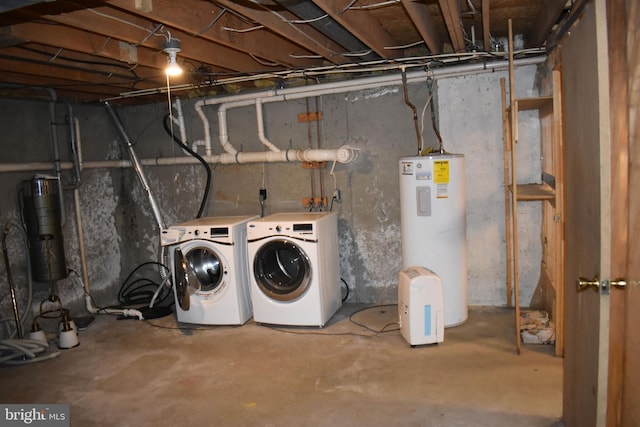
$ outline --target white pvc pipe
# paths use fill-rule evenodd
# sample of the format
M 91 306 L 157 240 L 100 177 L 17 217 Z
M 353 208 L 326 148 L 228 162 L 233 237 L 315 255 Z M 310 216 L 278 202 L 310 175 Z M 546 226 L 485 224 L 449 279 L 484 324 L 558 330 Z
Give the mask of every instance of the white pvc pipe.
M 219 129 L 219 134 L 220 142 L 223 148 L 228 154 L 234 154 L 238 151 L 228 142 L 228 137 L 226 115 L 226 107 L 223 105 L 221 105 L 218 111 Z M 208 121 L 203 113 L 204 120 L 207 120 L 207 125 L 205 128 L 205 132 L 211 132 L 208 126 Z M 211 140 L 211 136 L 210 133 L 205 135 L 205 139 L 209 141 L 209 145 Z
M 343 146 L 337 149 L 292 149 L 276 152 L 275 151 L 226 153 L 202 157 L 208 163 L 230 164 L 249 163 L 305 161 L 309 162 L 316 161 L 336 161 L 340 163 L 350 163 L 358 158 L 358 150 L 348 146 Z M 195 164 L 200 164 L 198 160 L 190 156 L 183 156 L 179 157 L 170 157 L 139 159 L 139 163 L 144 166 L 165 166 Z M 50 167 L 50 162 L 34 162 L 19 164 L 0 164 L 0 173 L 44 170 Z M 87 161 L 83 163 L 83 169 L 114 168 L 126 168 L 134 166 L 130 160 L 105 160 L 103 161 Z M 74 167 L 73 162 L 60 162 L 60 170 L 69 170 Z
M 277 147 L 270 141 L 266 138 L 265 131 L 264 123 L 263 114 L 262 102 L 260 98 L 255 99 L 258 134 L 258 136 L 261 143 L 271 151 L 279 152 L 281 150 Z
M 238 153 L 228 140 L 226 109 L 251 105 L 259 98 L 261 103 L 285 101 L 292 99 L 361 90 L 388 85 L 402 84 L 401 75 L 389 75 L 370 78 L 277 90 L 270 90 L 257 93 L 245 93 L 224 97 L 200 100 L 195 103 L 194 107 L 203 124 L 206 152 L 205 160 L 210 163 L 247 163 L 252 161 L 261 162 L 289 161 L 320 158 L 316 161 L 337 161 L 341 163 L 349 163 L 358 157 L 358 151 L 347 146 L 332 151 L 331 155 L 327 156 L 315 150 L 288 150 L 280 153 L 289 153 L 284 156 L 267 156 L 265 152 L 255 153 Z M 407 82 L 425 81 L 428 77 L 443 77 L 458 76 L 471 73 L 492 72 L 508 68 L 508 61 L 498 61 L 490 63 L 467 64 L 437 68 L 428 72 L 413 72 L 407 74 Z M 218 113 L 221 143 L 227 154 L 211 155 L 211 138 L 209 122 L 202 107 L 219 105 Z M 0 164 L 0 172 L 16 172 L 44 170 L 50 170 L 51 164 L 47 162 L 34 162 L 19 164 Z M 169 165 L 198 163 L 197 158 L 181 157 L 142 159 L 142 165 Z M 131 163 L 125 160 L 87 162 L 83 166 L 88 169 L 99 168 L 120 168 L 131 167 Z M 538 56 L 514 61 L 515 66 L 535 65 L 544 62 L 546 56 Z M 70 162 L 60 162 L 60 169 L 71 169 L 74 165 Z
M 200 118 L 203 124 L 204 128 L 204 135 L 205 141 L 204 139 L 205 153 L 207 155 L 211 155 L 212 151 L 212 146 L 210 128 L 209 122 L 206 116 L 202 110 L 203 109 L 199 107 L 197 102 L 194 108 L 196 112 Z
M 382 86 L 403 84 L 402 75 L 394 74 L 328 83 L 275 90 L 270 90 L 254 93 L 245 93 L 222 97 L 204 99 L 196 102 L 194 107 L 202 121 L 206 140 L 211 142 L 210 125 L 203 111 L 204 106 L 218 105 L 219 137 L 223 148 L 229 153 L 235 153 L 235 149 L 229 142 L 226 117 L 228 109 L 250 105 L 254 102 L 261 105 L 266 102 L 277 102 L 361 90 L 377 88 Z M 449 66 L 426 71 L 418 71 L 406 74 L 407 83 L 425 82 L 428 78 L 463 75 L 471 73 L 492 72 L 508 68 L 510 61 L 497 61 L 489 63 L 465 64 L 457 66 Z M 515 61 L 514 66 L 520 66 L 538 64 L 545 61 L 545 55 L 531 58 L 525 58 Z

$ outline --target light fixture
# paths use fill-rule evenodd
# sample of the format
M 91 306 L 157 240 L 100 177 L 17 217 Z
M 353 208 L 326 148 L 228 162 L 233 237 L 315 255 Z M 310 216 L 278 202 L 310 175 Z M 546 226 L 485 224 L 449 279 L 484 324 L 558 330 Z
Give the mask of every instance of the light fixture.
M 79 341 L 77 331 L 73 329 L 70 321 L 67 315 L 65 315 L 62 322 L 62 328 L 59 332 L 58 339 L 58 347 L 61 349 L 70 349 L 75 347 L 79 345 Z
M 28 339 L 32 340 L 37 341 L 48 347 L 48 343 L 45 332 L 41 329 L 38 323 L 34 321 L 32 325 L 32 328 L 28 336 Z
M 177 53 L 181 51 L 180 46 L 180 41 L 177 39 L 169 37 L 167 41 L 163 43 L 163 48 L 164 52 L 168 54 L 169 60 L 165 73 L 169 76 L 175 76 L 179 75 L 183 72 L 181 68 L 177 62 Z

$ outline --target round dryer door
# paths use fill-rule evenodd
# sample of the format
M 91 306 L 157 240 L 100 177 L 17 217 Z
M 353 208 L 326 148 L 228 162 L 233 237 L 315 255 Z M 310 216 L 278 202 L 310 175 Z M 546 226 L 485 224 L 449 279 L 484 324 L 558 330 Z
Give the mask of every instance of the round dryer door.
M 205 299 L 216 298 L 225 288 L 227 269 L 225 258 L 211 247 L 195 241 L 191 241 L 176 248 L 174 254 L 175 281 L 174 285 L 178 304 L 185 311 L 189 309 L 190 301 L 190 296 L 196 294 Z
M 262 291 L 271 298 L 281 301 L 291 301 L 302 295 L 307 289 L 311 281 L 311 265 L 308 257 L 302 248 L 294 242 L 282 239 L 268 241 L 258 249 L 254 258 L 254 276 L 257 284 Z
M 200 292 L 213 292 L 217 291 L 223 282 L 224 268 L 221 260 L 215 252 L 206 247 L 196 247 L 185 251 L 184 255 L 188 268 L 189 273 L 196 282 Z

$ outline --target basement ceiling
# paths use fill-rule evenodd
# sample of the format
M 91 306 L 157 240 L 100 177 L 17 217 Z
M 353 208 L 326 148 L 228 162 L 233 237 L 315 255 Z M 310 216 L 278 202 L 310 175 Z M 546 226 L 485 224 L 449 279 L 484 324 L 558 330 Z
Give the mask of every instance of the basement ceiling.
M 137 0 L 3 0 L 0 4 L 0 97 L 27 99 L 63 99 L 74 102 L 128 102 L 147 103 L 166 99 L 167 78 L 164 72 L 168 58 L 162 47 L 170 38 L 181 42 L 177 60 L 185 72 L 180 76 L 170 78 L 170 87 L 184 97 L 197 97 L 269 87 L 280 87 L 309 80 L 344 79 L 394 67 L 434 67 L 466 61 L 504 60 L 508 34 L 508 19 L 512 20 L 515 50 L 540 55 L 549 44 L 549 37 L 574 10 L 580 1 L 554 0 Z

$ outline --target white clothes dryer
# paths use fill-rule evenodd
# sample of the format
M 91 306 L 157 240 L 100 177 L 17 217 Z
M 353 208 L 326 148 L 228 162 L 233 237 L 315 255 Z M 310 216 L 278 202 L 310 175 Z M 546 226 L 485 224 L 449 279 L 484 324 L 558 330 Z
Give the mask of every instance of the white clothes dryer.
M 337 214 L 333 212 L 307 212 L 305 213 L 278 213 L 250 221 L 247 226 L 248 252 L 250 267 L 250 285 L 254 320 L 259 323 L 298 326 L 314 326 L 323 327 L 342 304 L 339 271 L 337 220 Z
M 247 253 L 246 226 L 248 221 L 256 216 L 222 216 L 220 217 L 206 217 L 172 226 L 161 231 L 161 245 L 169 247 L 169 268 L 172 275 L 177 321 L 188 323 L 214 325 L 242 325 L 252 316 Z

